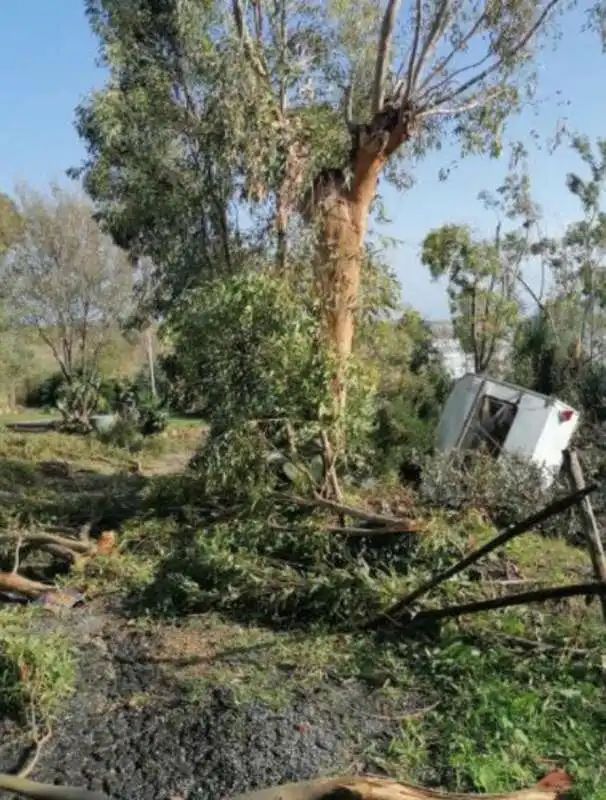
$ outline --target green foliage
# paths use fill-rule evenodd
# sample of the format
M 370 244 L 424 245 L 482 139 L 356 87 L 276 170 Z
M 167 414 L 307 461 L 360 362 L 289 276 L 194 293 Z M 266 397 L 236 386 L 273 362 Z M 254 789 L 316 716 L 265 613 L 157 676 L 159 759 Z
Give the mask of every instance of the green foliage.
M 458 509 L 478 509 L 485 513 L 492 522 L 500 527 L 516 522 L 534 512 L 541 506 L 549 502 L 550 492 L 546 492 L 542 486 L 540 469 L 528 461 L 504 454 L 497 459 L 480 451 L 458 454 L 440 454 L 427 456 L 422 463 L 423 493 L 425 500 L 434 506 Z M 558 520 L 566 528 L 569 518 L 563 517 Z
M 168 335 L 190 385 L 195 386 L 206 399 L 207 419 L 216 430 L 224 431 L 244 420 L 286 418 L 298 423 L 329 419 L 332 406 L 330 392 L 331 363 L 323 345 L 317 317 L 291 290 L 287 283 L 260 271 L 211 282 L 192 294 L 172 315 L 168 324 Z
M 532 249 L 552 275 L 551 295 L 542 303 L 538 312 L 524 320 L 517 330 L 513 341 L 512 378 L 546 394 L 555 394 L 582 408 L 587 419 L 597 421 L 602 418 L 604 405 L 602 360 L 604 353 L 603 339 L 606 328 L 606 297 L 603 276 L 606 253 L 606 215 L 601 209 L 603 191 L 606 184 L 606 141 L 598 140 L 593 148 L 587 137 L 574 136 L 571 142 L 572 149 L 579 157 L 588 174 L 586 178 L 573 173 L 566 176 L 566 186 L 580 202 L 582 218 L 568 225 L 560 239 L 541 239 Z
M 66 637 L 58 633 L 49 632 L 44 617 L 45 612 L 34 609 L 8 608 L 0 612 L 0 711 L 12 714 L 27 724 L 48 724 L 53 721 L 61 705 L 74 689 L 75 677 L 75 663 L 73 649 Z
M 83 424 L 85 431 L 91 415 L 100 407 L 100 379 L 96 378 L 75 376 L 72 380 L 63 382 L 57 390 L 56 399 L 56 406 L 63 418 L 64 425 L 77 427 Z
M 0 260 L 4 256 L 19 239 L 23 231 L 23 219 L 17 207 L 11 198 L 5 194 L 0 192 Z
M 580 661 L 563 649 L 557 653 L 535 650 L 531 657 L 497 639 L 491 647 L 482 646 L 481 640 L 462 639 L 460 631 L 453 631 L 426 648 L 402 646 L 400 657 L 410 665 L 413 674 L 433 697 L 445 699 L 421 719 L 405 723 L 400 737 L 393 742 L 388 755 L 388 767 L 404 779 L 447 786 L 451 791 L 496 793 L 528 788 L 553 767 L 560 766 L 574 779 L 574 798 L 602 800 L 604 777 L 600 729 L 604 723 L 606 710 L 602 698 L 598 647 Z M 504 615 L 490 618 L 495 632 L 506 627 L 508 617 Z M 414 756 L 406 745 L 407 740 L 413 742 Z
M 435 428 L 443 405 L 451 385 L 451 381 L 435 348 L 431 331 L 416 312 L 409 310 L 396 322 L 390 320 L 377 322 L 367 330 L 362 345 L 363 356 L 373 361 L 380 375 L 377 410 L 373 434 L 373 469 L 380 471 L 398 471 L 404 463 L 433 450 Z
M 5 259 L 0 276 L 1 291 L 8 307 L 21 326 L 25 320 L 36 332 L 68 382 L 79 374 L 86 380 L 96 381 L 101 357 L 113 337 L 122 317 L 131 304 L 132 268 L 124 252 L 115 247 L 110 238 L 102 232 L 94 216 L 92 205 L 78 193 L 53 185 L 47 193 L 24 186 L 18 191 L 23 222 L 23 234 L 10 259 Z

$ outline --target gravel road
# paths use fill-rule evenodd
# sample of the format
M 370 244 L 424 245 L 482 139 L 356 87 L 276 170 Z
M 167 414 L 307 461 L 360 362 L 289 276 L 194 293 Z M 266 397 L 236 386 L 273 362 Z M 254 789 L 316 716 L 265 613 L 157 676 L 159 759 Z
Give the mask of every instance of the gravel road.
M 79 649 L 79 690 L 64 711 L 32 777 L 43 781 L 85 786 L 124 800 L 183 800 L 227 798 L 244 791 L 283 782 L 302 780 L 335 772 L 377 769 L 364 758 L 369 744 L 383 750 L 398 732 L 398 715 L 411 711 L 419 703 L 407 703 L 392 715 L 385 713 L 384 700 L 359 686 L 322 685 L 277 711 L 257 701 L 239 705 L 228 687 L 211 687 L 202 699 L 194 703 L 158 664 L 149 660 L 153 639 L 107 613 L 88 609 L 71 612 L 71 617 L 51 623 L 68 627 Z M 0 772 L 14 769 L 20 749 L 10 743 L 16 732 L 9 721 L 0 721 Z

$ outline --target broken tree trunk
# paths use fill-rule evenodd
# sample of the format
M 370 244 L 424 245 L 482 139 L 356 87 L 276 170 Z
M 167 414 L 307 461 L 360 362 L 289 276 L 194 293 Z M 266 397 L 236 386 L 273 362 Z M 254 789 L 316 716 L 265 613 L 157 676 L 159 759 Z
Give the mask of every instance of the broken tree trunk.
M 355 327 L 355 316 L 360 288 L 364 241 L 366 235 L 371 206 L 375 198 L 380 175 L 390 157 L 411 135 L 409 118 L 404 108 L 398 110 L 391 108 L 376 113 L 370 125 L 351 125 L 352 141 L 349 163 L 345 169 L 324 170 L 316 177 L 311 194 L 306 197 L 303 207 L 304 217 L 315 226 L 318 234 L 314 269 L 317 294 L 320 300 L 327 339 L 337 359 L 337 369 L 333 385 L 333 391 L 337 409 L 342 411 L 346 402 L 346 373 L 348 361 L 352 351 Z
M 557 800 L 559 792 L 537 788 L 517 792 L 494 795 L 460 794 L 446 793 L 394 782 L 388 779 L 369 777 L 342 777 L 331 779 L 324 779 L 284 785 L 238 795 L 231 800 Z

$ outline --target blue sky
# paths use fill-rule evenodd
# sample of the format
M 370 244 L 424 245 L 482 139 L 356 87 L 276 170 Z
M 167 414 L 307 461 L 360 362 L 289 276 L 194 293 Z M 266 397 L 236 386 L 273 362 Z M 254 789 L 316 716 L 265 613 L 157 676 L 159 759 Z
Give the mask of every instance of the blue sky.
M 54 179 L 63 179 L 66 168 L 78 164 L 84 152 L 73 126 L 74 106 L 90 89 L 103 83 L 103 73 L 95 65 L 97 45 L 89 30 L 80 0 L 4 0 L 0 5 L 0 106 L 3 110 L 0 132 L 0 190 L 10 192 L 16 181 L 24 180 L 41 188 Z M 382 186 L 386 209 L 392 222 L 383 231 L 400 242 L 388 255 L 401 281 L 404 300 L 432 319 L 448 315 L 444 288 L 433 284 L 418 259 L 419 244 L 427 230 L 447 222 L 466 222 L 488 233 L 495 219 L 481 208 L 476 196 L 483 189 L 494 189 L 505 175 L 506 163 L 476 158 L 459 163 L 445 184 L 438 180 L 438 170 L 456 158 L 456 152 L 447 149 L 431 156 L 416 169 L 417 185 L 405 194 Z M 593 137 L 606 136 L 606 104 L 603 99 L 606 82 L 606 61 L 596 35 L 576 33 L 582 23 L 580 11 L 557 50 L 543 55 L 540 76 L 541 95 L 544 100 L 538 111 L 529 111 L 511 125 L 510 136 L 522 139 L 531 128 L 546 138 L 555 131 L 558 119 L 566 115 L 569 127 Z M 532 177 L 536 200 L 543 206 L 548 233 L 556 234 L 576 215 L 576 207 L 563 184 L 566 172 L 577 169 L 578 162 L 562 147 L 553 156 L 532 148 Z M 569 101 L 567 107 L 560 104 L 561 97 Z

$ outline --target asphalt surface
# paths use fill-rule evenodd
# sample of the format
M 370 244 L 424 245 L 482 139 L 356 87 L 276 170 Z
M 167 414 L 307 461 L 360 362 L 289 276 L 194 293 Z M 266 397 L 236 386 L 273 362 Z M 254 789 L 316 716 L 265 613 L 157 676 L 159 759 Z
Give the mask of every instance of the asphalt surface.
M 398 715 L 385 715 L 384 702 L 360 686 L 323 685 L 276 711 L 257 701 L 242 705 L 237 703 L 229 688 L 216 686 L 195 704 L 150 656 L 152 645 L 150 637 L 108 617 L 84 610 L 59 623 L 68 625 L 79 648 L 79 689 L 62 714 L 31 778 L 47 782 L 84 786 L 123 800 L 182 800 L 230 798 L 233 794 L 284 782 L 302 780 L 337 772 L 378 771 L 365 755 L 371 742 L 377 750 L 385 749 L 399 728 Z M 23 745 L 11 744 L 17 732 L 13 722 L 0 720 L 0 771 L 14 770 Z M 397 710 L 401 715 L 414 708 L 414 701 Z

